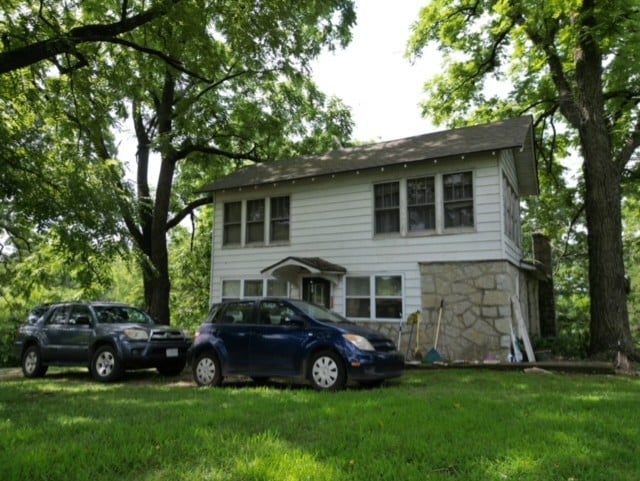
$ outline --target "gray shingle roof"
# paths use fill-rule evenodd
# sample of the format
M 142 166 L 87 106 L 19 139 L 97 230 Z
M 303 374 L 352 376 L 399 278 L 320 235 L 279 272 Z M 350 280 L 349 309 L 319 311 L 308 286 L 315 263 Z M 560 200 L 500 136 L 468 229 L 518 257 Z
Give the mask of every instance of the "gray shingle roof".
M 320 155 L 308 156 L 247 166 L 202 188 L 201 192 L 212 192 L 275 183 L 376 168 L 397 164 L 423 161 L 477 153 L 513 149 L 516 162 L 516 167 L 521 195 L 537 194 L 538 190 L 535 153 L 533 141 L 533 124 L 530 115 L 494 123 L 448 130 L 373 144 L 336 150 Z

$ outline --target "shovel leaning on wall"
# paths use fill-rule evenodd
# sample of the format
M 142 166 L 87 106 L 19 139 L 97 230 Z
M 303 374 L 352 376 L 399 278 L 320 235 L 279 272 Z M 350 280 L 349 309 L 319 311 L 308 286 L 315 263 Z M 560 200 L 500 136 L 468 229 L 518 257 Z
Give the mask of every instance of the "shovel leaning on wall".
M 439 352 L 437 350 L 437 346 L 438 342 L 441 323 L 444 301 L 442 298 L 439 309 L 434 345 L 432 349 L 428 351 L 423 360 L 426 363 L 432 364 L 436 362 L 441 362 L 443 359 Z

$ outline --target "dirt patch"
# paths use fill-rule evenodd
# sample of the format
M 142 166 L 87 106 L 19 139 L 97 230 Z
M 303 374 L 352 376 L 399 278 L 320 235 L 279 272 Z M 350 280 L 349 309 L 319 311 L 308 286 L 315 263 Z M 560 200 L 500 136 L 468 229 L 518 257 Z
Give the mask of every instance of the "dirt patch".
M 22 372 L 20 368 L 0 368 L 0 381 L 5 380 L 10 380 L 19 379 L 23 377 Z

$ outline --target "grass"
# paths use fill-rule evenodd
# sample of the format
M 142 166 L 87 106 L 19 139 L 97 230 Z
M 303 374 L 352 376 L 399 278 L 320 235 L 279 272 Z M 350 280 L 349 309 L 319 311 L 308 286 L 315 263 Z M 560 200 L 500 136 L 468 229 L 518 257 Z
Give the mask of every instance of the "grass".
M 73 481 L 130 480 L 153 481 L 263 480 L 284 481 L 311 480 L 510 480 L 637 481 L 640 470 L 638 411 L 640 407 L 640 379 L 620 376 L 538 375 L 510 372 L 447 370 L 410 371 L 401 379 L 372 390 L 352 388 L 340 393 L 316 393 L 307 387 L 277 383 L 259 388 L 242 381 L 211 389 L 197 389 L 186 374 L 179 383 L 148 372 L 128 374 L 122 383 L 107 385 L 93 383 L 85 371 L 52 371 L 44 379 L 32 381 L 16 378 L 0 381 L 0 479 L 4 481 L 23 480 Z

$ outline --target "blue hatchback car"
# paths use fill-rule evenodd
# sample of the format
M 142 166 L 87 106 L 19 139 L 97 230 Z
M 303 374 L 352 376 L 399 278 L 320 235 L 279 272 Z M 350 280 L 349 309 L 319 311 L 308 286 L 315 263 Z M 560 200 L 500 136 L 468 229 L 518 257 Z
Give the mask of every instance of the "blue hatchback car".
M 381 333 L 356 325 L 339 315 L 322 307 L 301 300 L 280 298 L 263 298 L 259 299 L 226 301 L 213 306 L 188 352 L 188 361 L 191 365 L 195 382 L 201 386 L 219 386 L 224 376 L 233 375 L 248 376 L 261 383 L 271 377 L 306 378 L 316 390 L 339 390 L 344 388 L 348 380 L 367 385 L 381 384 L 385 379 L 402 376 L 405 360 L 391 339 Z

